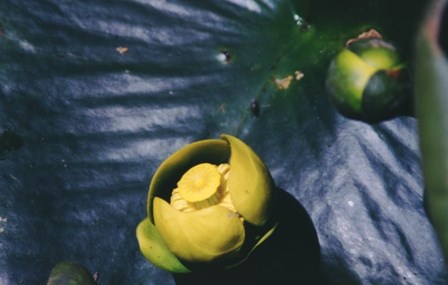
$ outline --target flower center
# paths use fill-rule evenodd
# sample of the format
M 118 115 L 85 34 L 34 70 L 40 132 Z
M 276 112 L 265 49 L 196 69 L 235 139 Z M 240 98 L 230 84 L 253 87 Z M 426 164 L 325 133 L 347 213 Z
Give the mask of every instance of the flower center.
M 181 178 L 177 184 L 177 188 L 173 190 L 170 200 L 171 207 L 183 212 L 191 212 L 218 204 L 236 213 L 236 211 L 230 197 L 230 193 L 227 187 L 227 181 L 229 177 L 230 168 L 229 164 L 221 164 L 218 166 L 208 163 L 201 163 L 189 169 Z
M 203 186 L 205 181 L 204 180 L 202 177 L 198 177 L 194 182 L 194 186 L 197 188 L 199 188 Z
M 182 198 L 189 202 L 193 203 L 203 201 L 213 196 L 218 190 L 220 183 L 220 178 L 221 178 L 216 166 L 208 163 L 202 163 L 191 168 L 185 173 L 177 184 L 179 193 Z

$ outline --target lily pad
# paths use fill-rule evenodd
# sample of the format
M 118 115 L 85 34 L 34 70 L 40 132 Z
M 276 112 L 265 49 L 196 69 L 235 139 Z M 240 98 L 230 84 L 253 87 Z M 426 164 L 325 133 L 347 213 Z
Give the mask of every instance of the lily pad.
M 179 279 L 147 262 L 139 250 L 134 229 L 146 215 L 147 188 L 156 169 L 170 154 L 189 143 L 226 133 L 237 136 L 253 148 L 269 169 L 277 186 L 285 190 L 304 207 L 314 225 L 320 245 L 321 271 L 330 284 L 442 284 L 448 282 L 436 236 L 423 207 L 423 183 L 416 118 L 403 116 L 377 124 L 368 124 L 343 118 L 332 106 L 324 87 L 326 70 L 331 59 L 347 40 L 373 27 L 402 49 L 406 60 L 412 63 L 415 35 L 426 5 L 424 1 L 385 1 L 326 0 L 308 1 L 271 0 L 192 1 L 136 0 L 128 1 L 0 0 L 0 131 L 16 133 L 23 144 L 8 152 L 0 162 L 0 284 L 44 284 L 54 264 L 65 259 L 82 264 L 91 272 L 98 272 L 103 284 L 180 284 Z M 250 111 L 256 101 L 259 111 Z

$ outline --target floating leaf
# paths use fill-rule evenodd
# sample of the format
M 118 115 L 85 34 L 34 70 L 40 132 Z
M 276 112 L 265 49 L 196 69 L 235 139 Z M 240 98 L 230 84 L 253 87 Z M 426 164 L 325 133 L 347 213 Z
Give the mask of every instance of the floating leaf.
M 325 74 L 332 57 L 344 47 L 346 41 L 373 27 L 403 51 L 405 61 L 412 61 L 415 37 L 425 6 L 425 1 L 381 0 L 294 1 L 290 0 L 168 1 L 69 1 L 65 0 L 29 1 L 0 0 L 0 24 L 4 32 L 0 39 L 0 130 L 13 130 L 25 143 L 0 161 L 0 216 L 8 221 L 0 235 L 0 284 L 44 284 L 53 265 L 60 260 L 74 260 L 101 273 L 101 283 L 130 285 L 175 284 L 173 276 L 152 266 L 140 253 L 135 236 L 135 227 L 144 217 L 148 184 L 158 166 L 170 153 L 191 142 L 225 133 L 236 135 L 253 147 L 270 170 L 276 183 L 304 206 L 315 226 L 321 248 L 322 274 L 332 284 L 447 284 L 437 240 L 423 207 L 423 183 L 416 118 L 402 117 L 379 124 L 367 124 L 346 119 L 334 111 L 324 87 Z M 274 79 L 292 75 L 297 69 L 307 75 L 298 82 L 293 81 L 287 90 L 278 90 Z M 284 268 L 293 269 L 293 257 L 290 264 L 268 262 L 272 269 L 261 272 L 267 281 Z M 260 105 L 259 116 L 254 116 L 248 107 L 253 99 Z M 131 50 L 122 57 L 114 48 L 124 44 Z M 297 271 L 287 273 L 297 277 Z

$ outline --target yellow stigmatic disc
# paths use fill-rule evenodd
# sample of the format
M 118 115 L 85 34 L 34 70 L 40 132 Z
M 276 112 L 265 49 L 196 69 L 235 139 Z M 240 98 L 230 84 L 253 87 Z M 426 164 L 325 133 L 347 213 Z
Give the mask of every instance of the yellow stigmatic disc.
M 188 201 L 187 199 L 180 194 L 180 188 L 173 189 L 170 201 L 171 206 L 177 210 L 184 212 L 188 212 L 195 211 L 212 206 L 218 204 L 236 213 L 237 212 L 234 207 L 231 201 L 230 194 L 229 190 L 227 186 L 227 181 L 229 177 L 230 169 L 229 164 L 221 164 L 217 166 L 210 164 L 211 166 L 215 166 L 220 176 L 220 183 L 214 194 L 208 198 L 195 202 Z M 206 174 L 205 171 L 201 174 Z
M 201 163 L 189 169 L 182 177 L 177 184 L 178 188 L 178 192 L 181 197 L 188 202 L 193 203 L 201 202 L 210 198 L 218 191 L 221 181 L 221 176 L 218 171 L 217 166 L 209 163 Z

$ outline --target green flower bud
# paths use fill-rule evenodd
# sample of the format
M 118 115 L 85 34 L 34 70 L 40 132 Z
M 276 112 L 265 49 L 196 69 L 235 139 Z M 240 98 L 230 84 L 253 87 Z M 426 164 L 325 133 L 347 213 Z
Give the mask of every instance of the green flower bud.
M 369 38 L 361 38 L 351 41 L 334 59 L 331 63 L 328 71 L 326 83 L 327 89 L 335 106 L 340 113 L 350 118 L 357 119 L 369 122 L 376 122 L 392 118 L 403 113 L 406 107 L 407 101 L 410 90 L 408 82 L 409 80 L 407 71 L 395 47 L 391 44 L 378 37 L 371 37 Z
M 275 187 L 269 171 L 251 148 L 235 137 L 223 134 L 220 139 L 211 139 L 192 143 L 177 151 L 162 163 L 154 175 L 150 185 L 147 207 L 148 215 L 137 227 L 137 237 L 141 251 L 147 259 L 160 268 L 173 272 L 187 272 L 209 266 L 227 268 L 237 265 L 246 259 L 253 250 L 271 235 L 276 226 L 271 214 Z

